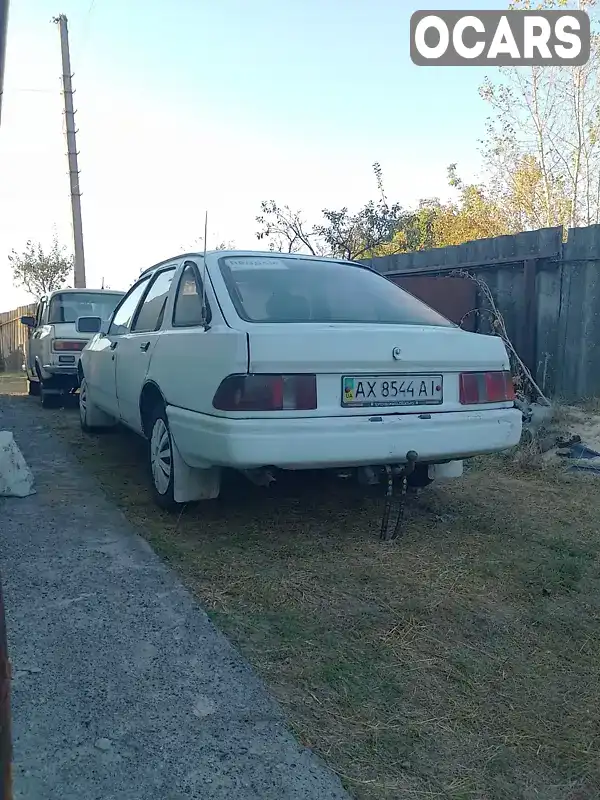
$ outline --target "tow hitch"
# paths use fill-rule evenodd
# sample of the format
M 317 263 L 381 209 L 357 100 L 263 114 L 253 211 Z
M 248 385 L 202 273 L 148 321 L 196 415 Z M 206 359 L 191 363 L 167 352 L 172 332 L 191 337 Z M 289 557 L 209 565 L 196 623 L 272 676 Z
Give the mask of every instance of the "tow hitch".
M 414 471 L 419 454 L 415 451 L 411 450 L 406 453 L 406 464 L 400 468 L 394 468 L 389 465 L 385 466 L 387 482 L 384 508 L 379 539 L 386 540 L 397 539 L 404 513 L 408 476 Z M 399 494 L 394 492 L 394 479 L 399 481 Z

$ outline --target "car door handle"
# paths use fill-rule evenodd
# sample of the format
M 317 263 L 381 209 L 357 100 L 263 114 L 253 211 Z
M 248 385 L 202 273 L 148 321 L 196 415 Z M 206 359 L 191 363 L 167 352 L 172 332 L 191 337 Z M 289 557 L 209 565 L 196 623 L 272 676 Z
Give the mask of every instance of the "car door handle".
M 148 340 L 147 342 L 141 343 L 140 346 L 140 350 L 147 352 L 148 349 L 150 345 L 150 343 Z
M 118 344 L 118 340 L 114 340 L 116 341 L 111 342 L 110 346 L 110 350 L 115 350 Z

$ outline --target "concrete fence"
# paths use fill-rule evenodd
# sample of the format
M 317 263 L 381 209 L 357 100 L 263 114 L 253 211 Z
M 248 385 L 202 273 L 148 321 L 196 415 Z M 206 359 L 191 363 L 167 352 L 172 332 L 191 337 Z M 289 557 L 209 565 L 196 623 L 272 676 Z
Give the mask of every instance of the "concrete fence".
M 20 321 L 21 316 L 28 315 L 34 315 L 36 310 L 36 303 L 19 307 L 10 311 L 0 313 L 0 372 L 9 372 L 20 371 L 25 361 L 25 349 L 28 336 L 28 329 Z
M 511 341 L 543 390 L 549 395 L 571 400 L 600 395 L 600 224 L 584 228 L 570 229 L 564 242 L 562 227 L 551 228 L 470 242 L 456 246 L 385 257 L 366 262 L 458 323 L 466 315 L 464 327 L 484 333 L 490 332 L 489 315 L 468 312 L 485 309 L 485 301 L 474 283 L 465 278 L 450 277 L 453 271 L 460 269 L 484 280 L 490 288 L 495 301 L 504 318 Z M 473 287 L 470 294 L 460 284 L 465 281 Z

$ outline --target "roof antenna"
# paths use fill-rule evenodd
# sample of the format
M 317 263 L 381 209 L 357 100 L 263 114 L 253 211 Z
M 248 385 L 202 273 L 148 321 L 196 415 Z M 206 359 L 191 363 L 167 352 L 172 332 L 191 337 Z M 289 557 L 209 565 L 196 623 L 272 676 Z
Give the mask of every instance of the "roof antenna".
M 203 269 L 202 270 L 202 305 L 201 307 L 202 323 L 206 331 L 208 327 L 206 302 L 206 263 L 207 241 L 207 227 L 208 213 L 206 209 L 205 214 L 204 237 Z

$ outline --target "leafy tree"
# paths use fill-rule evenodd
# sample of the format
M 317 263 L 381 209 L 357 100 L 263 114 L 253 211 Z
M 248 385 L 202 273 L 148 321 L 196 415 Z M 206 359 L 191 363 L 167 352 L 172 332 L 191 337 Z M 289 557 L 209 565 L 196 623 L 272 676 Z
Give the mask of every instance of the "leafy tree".
M 600 35 L 592 31 L 590 60 L 583 66 L 499 68 L 499 81 L 485 80 L 479 94 L 492 107 L 482 147 L 484 182 L 465 184 L 458 176 L 455 164 L 449 166 L 449 184 L 455 191 L 455 198 L 445 203 L 436 198 L 421 200 L 415 210 L 403 210 L 399 203 L 389 204 L 384 190 L 381 166 L 373 164 L 379 195 L 356 212 L 324 209 L 321 224 L 309 225 L 300 212 L 272 201 L 264 202 L 257 220 L 261 227 L 256 237 L 268 241 L 271 250 L 329 255 L 363 260 L 376 256 L 458 244 L 462 242 L 555 225 L 576 226 L 600 223 Z M 549 8 L 595 10 L 596 0 L 517 0 L 509 6 L 516 9 Z
M 397 231 L 406 223 L 408 216 L 398 202 L 390 204 L 386 195 L 383 183 L 383 173 L 380 165 L 376 162 L 373 166 L 379 198 L 367 202 L 357 213 L 351 215 L 346 207 L 339 211 L 323 210 L 325 223 L 316 227 L 316 231 L 325 243 L 332 256 L 351 260 L 365 259 L 379 247 L 391 244 Z
M 438 198 L 420 200 L 416 210 L 404 213 L 394 233 L 389 241 L 385 241 L 371 248 L 366 249 L 361 258 L 365 259 L 431 248 L 437 246 L 435 239 L 434 226 L 441 205 Z
M 278 252 L 304 252 L 314 255 L 328 255 L 353 260 L 365 259 L 378 248 L 392 241 L 396 232 L 407 220 L 410 215 L 403 211 L 399 203 L 390 204 L 384 191 L 382 169 L 377 162 L 373 166 L 378 192 L 378 199 L 369 201 L 357 213 L 351 213 L 347 207 L 338 210 L 322 209 L 323 221 L 319 224 L 311 226 L 305 222 L 301 211 L 294 211 L 287 205 L 280 206 L 274 200 L 261 203 L 261 214 L 255 218 L 261 228 L 256 234 L 258 239 L 267 241 L 270 250 Z
M 460 244 L 467 241 L 498 236 L 512 232 L 505 210 L 491 198 L 485 186 L 478 184 L 465 184 L 456 172 L 456 164 L 452 164 L 448 169 L 449 185 L 459 192 L 458 201 L 452 201 L 441 205 L 437 208 L 431 227 L 432 231 L 431 235 L 435 247 Z
M 311 226 L 304 219 L 301 211 L 293 211 L 288 205 L 280 206 L 274 201 L 263 202 L 257 221 L 262 227 L 257 236 L 259 240 L 266 239 L 272 251 L 298 252 L 339 257 L 351 260 L 366 260 L 375 257 L 457 244 L 467 241 L 510 233 L 519 229 L 501 204 L 492 199 L 490 191 L 483 185 L 464 183 L 457 174 L 456 163 L 448 167 L 448 183 L 458 194 L 458 199 L 444 203 L 437 198 L 421 200 L 416 209 L 404 210 L 399 203 L 389 203 L 384 189 L 381 167 L 376 163 L 374 168 L 379 198 L 368 202 L 354 215 L 345 207 L 337 211 L 323 209 L 323 223 Z
M 25 249 L 20 253 L 13 249 L 8 258 L 12 268 L 14 282 L 16 286 L 21 286 L 30 294 L 38 298 L 45 294 L 63 287 L 68 276 L 73 269 L 73 256 L 66 254 L 66 247 L 60 245 L 55 233 L 50 251 L 45 252 L 41 244 L 28 240 Z
M 270 251 L 294 253 L 304 251 L 313 255 L 324 254 L 321 250 L 324 244 L 319 242 L 316 229 L 307 226 L 302 217 L 302 211 L 294 211 L 287 205 L 280 206 L 273 200 L 261 202 L 261 213 L 256 217 L 256 221 L 261 227 L 256 236 L 259 241 L 266 240 Z
M 507 215 L 502 207 L 492 200 L 485 186 L 476 184 L 465 184 L 457 173 L 456 164 L 451 164 L 448 168 L 448 185 L 458 193 L 458 199 L 443 203 L 437 198 L 421 200 L 417 209 L 407 215 L 391 241 L 376 248 L 370 255 L 380 256 L 459 244 L 467 241 L 501 235 L 512 232 Z
M 491 190 L 510 218 L 511 227 L 522 230 L 564 224 L 572 227 L 600 223 L 600 37 L 593 33 L 590 60 L 583 66 L 545 66 L 499 69 L 500 80 L 495 83 L 486 78 L 479 93 L 492 108 L 482 152 Z M 547 0 L 540 5 L 545 8 L 577 8 L 591 12 L 597 0 L 581 0 L 575 3 L 564 0 Z M 540 7 L 529 0 L 520 0 L 513 8 Z

